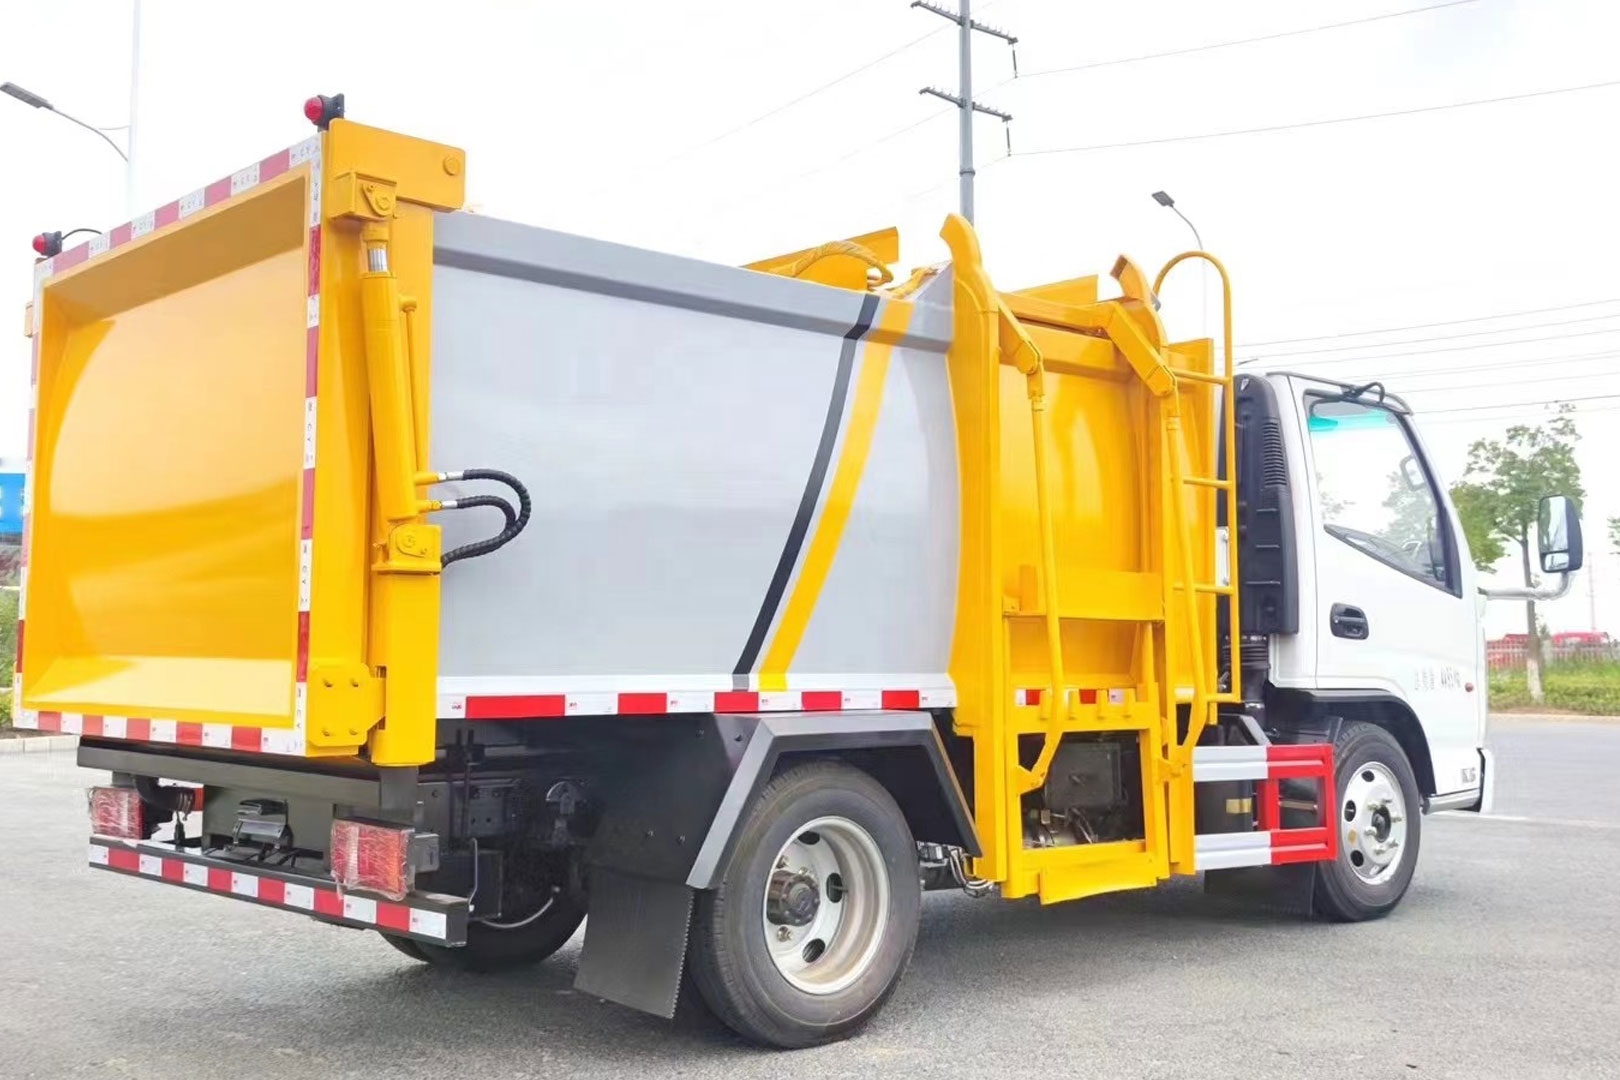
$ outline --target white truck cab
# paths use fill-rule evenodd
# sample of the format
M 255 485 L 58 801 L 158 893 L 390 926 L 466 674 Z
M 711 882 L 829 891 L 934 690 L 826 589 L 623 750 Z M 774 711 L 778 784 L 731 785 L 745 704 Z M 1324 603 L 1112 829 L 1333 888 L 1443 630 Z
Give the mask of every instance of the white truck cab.
M 1314 723 L 1326 717 L 1373 720 L 1396 735 L 1409 758 L 1425 809 L 1489 809 L 1492 765 L 1484 741 L 1488 703 L 1481 613 L 1486 599 L 1523 597 L 1524 590 L 1482 591 L 1455 508 L 1422 438 L 1419 419 L 1404 401 L 1377 382 L 1358 386 L 1291 371 L 1240 375 L 1234 385 L 1239 431 L 1240 492 L 1247 494 L 1239 513 L 1246 655 L 1257 660 L 1264 635 L 1266 697 L 1275 722 Z M 1554 496 L 1543 501 L 1542 566 L 1561 581 L 1533 598 L 1560 596 L 1581 559 L 1579 521 L 1569 500 Z

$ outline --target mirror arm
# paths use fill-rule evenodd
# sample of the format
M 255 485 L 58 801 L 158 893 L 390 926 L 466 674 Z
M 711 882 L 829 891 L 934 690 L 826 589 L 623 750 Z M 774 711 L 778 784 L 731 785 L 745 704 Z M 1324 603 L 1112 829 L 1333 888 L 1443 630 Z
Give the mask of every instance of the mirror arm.
M 1478 591 L 1486 598 L 1492 600 L 1527 600 L 1539 602 L 1557 600 L 1568 594 L 1572 585 L 1574 574 L 1566 572 L 1559 575 L 1555 585 L 1548 587 L 1510 587 L 1494 588 L 1480 587 Z

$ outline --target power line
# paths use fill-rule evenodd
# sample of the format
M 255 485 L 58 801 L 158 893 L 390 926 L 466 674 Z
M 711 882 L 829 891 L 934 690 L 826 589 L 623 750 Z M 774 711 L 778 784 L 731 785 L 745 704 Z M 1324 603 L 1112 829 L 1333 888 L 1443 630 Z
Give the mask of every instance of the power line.
M 1350 27 L 1477 2 L 1477 0 L 1448 0 L 1445 2 L 1346 21 L 1179 49 L 1036 71 L 1022 76 L 1026 79 L 1136 63 L 1270 41 Z
M 1619 333 L 1620 327 L 1499 342 L 1489 342 L 1477 344 L 1426 349 L 1403 350 L 1394 354 L 1362 355 L 1351 357 L 1320 357 L 1295 361 L 1289 358 L 1295 355 L 1286 353 L 1263 357 L 1255 357 L 1241 362 L 1244 366 L 1265 361 L 1294 367 L 1353 362 L 1379 362 L 1399 359 L 1406 356 L 1425 355 L 1492 348 Z
M 1526 309 L 1509 312 L 1417 324 L 1340 332 L 1287 339 L 1278 339 L 1239 343 L 1239 347 L 1254 347 L 1295 343 L 1335 338 L 1407 331 L 1519 316 L 1563 311 L 1620 302 L 1620 297 L 1549 307 Z
M 679 159 L 728 139 L 762 122 L 780 114 L 924 42 L 945 32 L 946 28 L 940 28 L 916 38 L 821 85 L 719 134 L 703 142 L 692 145 L 669 158 L 665 162 Z
M 1544 383 L 1581 380 L 1589 382 L 1604 378 L 1603 374 L 1580 373 L 1571 375 L 1539 375 L 1522 379 L 1512 379 L 1493 382 L 1471 382 L 1425 387 L 1398 388 L 1400 393 L 1455 393 L 1460 391 L 1494 389 L 1509 389 L 1519 386 L 1538 386 Z
M 1416 413 L 1421 428 L 1450 424 L 1469 423 L 1483 424 L 1516 423 L 1554 418 L 1563 414 L 1544 411 L 1500 414 L 1488 416 L 1443 416 L 1435 417 L 1429 412 L 1421 410 Z M 1620 404 L 1578 409 L 1569 414 L 1575 419 L 1601 413 L 1620 412 Z
M 757 203 L 779 189 L 788 190 L 805 180 L 829 171 L 857 156 L 906 134 L 953 111 L 952 109 L 940 109 L 932 112 L 911 123 L 891 131 L 840 156 L 808 170 L 783 179 L 772 179 L 765 186 L 715 202 L 699 213 L 697 220 L 708 219 L 721 210 L 734 210 Z
M 1524 358 L 1481 364 L 1424 368 L 1405 370 L 1389 369 L 1389 374 L 1371 377 L 1391 382 L 1412 377 L 1464 374 L 1473 372 L 1514 368 L 1539 368 L 1570 363 L 1612 359 L 1620 356 L 1620 351 L 1610 351 L 1548 357 Z
M 1449 414 L 1505 408 L 1523 408 L 1529 406 L 1560 405 L 1591 401 L 1620 399 L 1620 393 L 1577 396 L 1526 402 L 1507 402 L 1485 405 L 1459 406 L 1429 410 L 1419 415 Z
M 1300 356 L 1339 352 L 1354 352 L 1362 350 L 1400 347 L 1412 344 L 1422 344 L 1466 338 L 1575 325 L 1620 318 L 1620 312 L 1608 314 L 1530 324 L 1416 338 L 1398 339 L 1388 341 L 1368 342 L 1337 346 L 1329 346 L 1272 354 L 1280 356 Z
M 1105 144 L 1050 148 L 1014 153 L 1014 158 L 1131 148 L 1292 130 L 1438 112 L 1454 109 L 1511 102 L 1620 86 L 1620 79 L 1603 82 L 1543 90 L 1484 99 L 1478 99 L 1400 110 L 1241 129 L 1173 136 Z

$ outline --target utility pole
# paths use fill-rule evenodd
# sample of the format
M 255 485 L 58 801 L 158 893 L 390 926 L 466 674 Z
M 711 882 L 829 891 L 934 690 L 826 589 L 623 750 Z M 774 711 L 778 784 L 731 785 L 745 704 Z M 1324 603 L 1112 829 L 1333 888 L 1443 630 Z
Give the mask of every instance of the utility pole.
M 974 101 L 972 94 L 972 33 L 977 31 L 1002 39 L 1012 48 L 1014 75 L 1017 71 L 1016 52 L 1017 38 L 1003 30 L 974 21 L 970 14 L 970 0 L 958 0 L 958 9 L 955 13 L 926 0 L 913 0 L 912 7 L 926 10 L 956 23 L 959 28 L 959 93 L 953 94 L 932 86 L 921 89 L 920 94 L 938 97 L 956 106 L 959 112 L 959 159 L 960 213 L 971 223 L 974 219 L 974 193 L 973 116 L 976 111 L 1002 119 L 1004 127 L 1013 119 L 1012 115 Z M 1006 134 L 1010 154 L 1010 133 Z
M 1589 629 L 1594 633 L 1598 630 L 1597 615 L 1596 570 L 1595 566 L 1587 566 L 1586 573 L 1588 588 L 1589 614 Z
M 126 148 L 125 189 L 126 211 L 132 220 L 138 211 L 135 183 L 136 153 L 136 143 L 142 19 L 141 0 L 133 0 L 132 13 L 128 123 L 126 134 Z

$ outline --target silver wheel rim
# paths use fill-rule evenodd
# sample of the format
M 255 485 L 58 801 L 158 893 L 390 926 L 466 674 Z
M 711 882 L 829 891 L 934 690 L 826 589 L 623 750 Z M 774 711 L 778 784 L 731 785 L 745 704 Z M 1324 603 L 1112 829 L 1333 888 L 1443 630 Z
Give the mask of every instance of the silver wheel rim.
M 833 994 L 848 987 L 871 966 L 882 940 L 886 926 L 890 890 L 888 872 L 876 842 L 863 827 L 843 817 L 828 816 L 814 819 L 800 826 L 780 850 L 768 870 L 761 919 L 767 950 L 777 971 L 794 988 L 815 995 Z
M 1404 858 L 1407 838 L 1407 809 L 1401 787 L 1392 770 L 1381 762 L 1367 762 L 1358 767 L 1346 784 L 1340 800 L 1340 823 L 1344 858 L 1358 878 L 1369 884 L 1382 884 L 1393 876 Z

